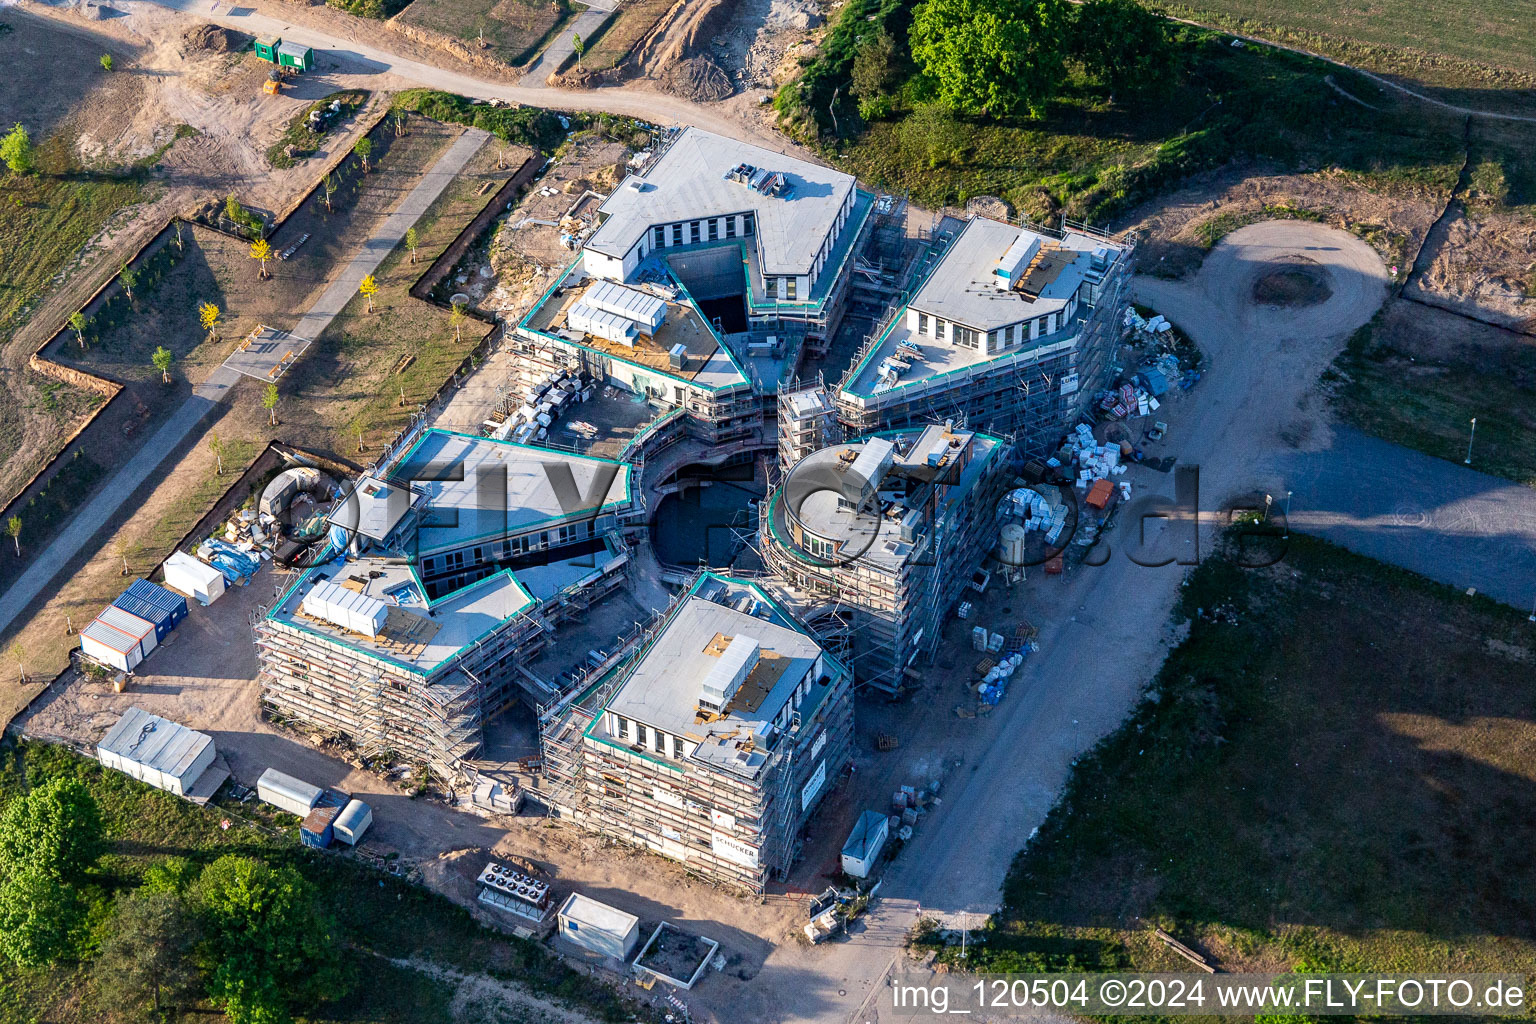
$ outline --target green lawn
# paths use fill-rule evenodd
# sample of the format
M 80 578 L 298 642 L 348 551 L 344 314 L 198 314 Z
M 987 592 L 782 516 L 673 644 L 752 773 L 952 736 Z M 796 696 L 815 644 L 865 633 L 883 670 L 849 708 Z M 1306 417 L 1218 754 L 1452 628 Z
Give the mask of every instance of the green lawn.
M 1528 0 L 1241 0 L 1154 0 L 1153 5 L 1173 15 L 1303 47 L 1355 64 L 1432 82 L 1512 86 L 1529 89 L 1536 78 L 1536 14 Z M 1527 81 L 1508 81 L 1522 75 Z
M 350 859 L 307 851 L 297 843 L 296 828 L 286 826 L 276 833 L 244 821 L 252 806 L 243 804 L 236 815 L 216 807 L 203 810 L 55 746 L 5 743 L 0 749 L 0 807 L 23 788 L 62 774 L 82 777 L 102 807 L 111 844 L 90 895 L 101 917 L 109 913 L 112 896 L 138 885 L 148 865 L 168 856 L 186 856 L 201 865 L 231 852 L 297 868 L 323 897 L 328 912 L 335 916 L 357 983 L 346 998 L 313 1006 L 300 1019 L 312 1022 L 366 1021 L 393 1024 L 444 1024 L 454 1019 L 449 988 L 419 972 L 393 967 L 381 959 L 422 959 L 450 969 L 516 982 L 540 994 L 566 1000 L 599 1020 L 630 1020 L 635 1007 L 621 1002 L 611 989 L 571 969 L 536 944 L 503 936 L 477 925 L 466 911 L 427 891 L 373 871 Z M 72 964 L 37 973 L 0 969 L 0 1024 L 47 1021 L 57 1024 L 94 1024 L 104 1013 L 88 990 L 84 965 Z M 218 825 L 228 815 L 235 824 L 226 831 Z M 187 1019 L 215 1019 L 202 1012 Z
M 1325 379 L 1334 386 L 1334 406 L 1344 420 L 1368 432 L 1437 457 L 1458 461 L 1465 459 L 1471 418 L 1478 420 L 1474 457 L 1477 469 L 1536 487 L 1536 344 L 1507 346 L 1486 353 L 1473 349 L 1426 352 L 1401 325 L 1405 319 L 1429 320 L 1422 329 L 1428 334 L 1452 315 L 1404 305 L 1391 316 L 1381 314 L 1358 330 Z M 1445 330 L 1462 332 L 1468 328 L 1451 320 Z
M 1311 59 L 1261 47 L 1234 48 L 1220 34 L 1184 27 L 1174 32 L 1181 70 L 1174 85 L 1153 92 L 1115 96 L 1070 66 L 1062 91 L 1040 119 L 958 117 L 923 101 L 923 83 L 913 78 L 900 90 L 893 114 L 866 124 L 849 98 L 848 81 L 854 42 L 869 26 L 882 25 L 900 38 L 911 12 L 904 0 L 852 0 L 823 45 L 822 56 L 779 93 L 783 124 L 803 137 L 814 138 L 842 167 L 885 189 L 906 193 L 925 207 L 961 203 L 977 195 L 999 195 L 1017 211 L 1036 219 L 1053 220 L 1059 213 L 1101 224 L 1190 176 L 1235 160 L 1258 159 L 1292 170 L 1334 170 L 1368 188 L 1436 196 L 1448 195 L 1462 162 L 1461 123 L 1354 75 Z M 1329 76 L 1375 110 L 1344 100 L 1324 79 Z M 1518 147 L 1510 147 L 1492 158 L 1516 163 Z
M 68 141 L 60 138 L 39 146 L 39 172 L 20 176 L 0 170 L 0 334 L 8 334 L 17 324 L 20 310 L 37 299 L 50 281 L 116 211 L 142 201 L 144 191 L 141 173 L 110 174 L 81 170 L 68 157 Z
M 1159 925 L 1231 970 L 1283 970 L 1303 964 L 1336 971 L 1536 971 L 1536 889 L 1527 884 L 1536 823 L 1536 693 L 1529 684 L 1533 637 L 1525 614 L 1294 534 L 1282 561 L 1270 570 L 1245 570 L 1220 557 L 1197 568 L 1182 594 L 1181 615 L 1195 616 L 1188 639 L 1173 651 L 1128 722 L 1078 762 L 1062 801 L 1016 860 L 1004 886 L 1005 908 L 984 934 L 969 963 L 974 970 L 1188 969 L 1150 933 Z

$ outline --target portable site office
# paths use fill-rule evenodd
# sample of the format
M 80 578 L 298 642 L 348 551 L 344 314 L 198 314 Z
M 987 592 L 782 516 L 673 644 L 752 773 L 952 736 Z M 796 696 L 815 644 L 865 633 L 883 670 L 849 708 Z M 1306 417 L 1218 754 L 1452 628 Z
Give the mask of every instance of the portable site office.
M 276 36 L 258 36 L 254 42 L 254 50 L 257 57 L 262 60 L 276 64 L 278 60 L 277 51 L 283 40 Z
M 277 62 L 281 67 L 291 68 L 302 72 L 311 70 L 314 65 L 314 52 L 312 48 L 296 43 L 285 41 L 280 41 L 276 48 Z
M 163 642 L 170 633 L 188 614 L 188 607 L 184 598 L 144 579 L 135 579 L 125 591 L 113 602 L 115 606 L 154 624 L 157 643 Z
M 116 606 L 109 606 L 94 620 L 81 630 L 81 652 L 95 661 L 124 672 L 132 672 L 157 645 L 156 632 L 154 624 Z
M 176 551 L 163 564 L 166 586 L 180 592 L 197 601 L 200 605 L 207 606 L 224 594 L 226 582 L 223 572 L 185 552 Z
M 150 713 L 134 705 L 129 708 L 97 745 L 97 758 L 103 766 L 115 769 L 157 788 L 185 797 L 212 763 L 217 753 L 212 737 Z

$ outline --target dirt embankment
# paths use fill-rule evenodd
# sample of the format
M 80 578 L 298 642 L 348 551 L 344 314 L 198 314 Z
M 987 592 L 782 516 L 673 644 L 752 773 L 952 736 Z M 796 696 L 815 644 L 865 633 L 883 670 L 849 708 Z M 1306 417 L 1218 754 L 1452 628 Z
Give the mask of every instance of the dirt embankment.
M 1475 206 L 1459 210 L 1432 240 L 1433 251 L 1426 251 L 1420 261 L 1421 271 L 1404 293 L 1406 297 L 1472 317 L 1483 322 L 1536 335 L 1536 218 L 1516 211 L 1481 209 Z
M 1442 209 L 1445 198 L 1425 195 L 1391 195 L 1361 189 L 1344 177 L 1327 174 L 1271 174 L 1249 167 L 1228 169 L 1197 177 L 1183 189 L 1136 209 L 1117 227 L 1135 229 L 1140 235 L 1137 254 L 1140 271 L 1164 278 L 1185 279 L 1200 267 L 1211 248 L 1227 234 L 1252 222 L 1274 219 L 1313 220 L 1346 230 L 1364 239 L 1377 251 L 1397 282 L 1405 280 L 1412 260 Z

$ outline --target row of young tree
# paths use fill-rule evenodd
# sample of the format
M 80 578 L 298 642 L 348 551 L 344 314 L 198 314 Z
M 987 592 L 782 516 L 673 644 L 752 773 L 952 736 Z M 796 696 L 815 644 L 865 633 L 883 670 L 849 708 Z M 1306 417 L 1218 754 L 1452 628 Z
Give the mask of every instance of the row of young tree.
M 886 31 L 864 35 L 853 55 L 849 88 L 866 120 L 886 116 L 903 86 L 918 72 L 921 85 L 941 104 L 962 114 L 1000 117 L 1039 116 L 1066 81 L 1069 61 L 1115 93 L 1153 91 L 1167 83 L 1178 63 L 1166 20 L 1133 0 L 924 0 L 913 9 L 910 29 L 904 41 Z
M 118 878 L 99 863 L 108 846 L 101 812 L 86 786 L 77 779 L 60 776 L 13 799 L 0 816 L 0 955 L 16 969 L 34 972 L 67 962 L 88 962 L 93 1000 L 102 1015 L 122 1019 L 164 1018 L 173 1011 L 211 1002 L 235 1024 L 287 1024 L 294 1006 L 344 994 L 351 978 L 340 955 L 335 923 L 319 908 L 314 890 L 297 871 L 247 856 L 225 855 L 203 866 L 177 857 L 152 864 L 137 886 L 110 893 Z

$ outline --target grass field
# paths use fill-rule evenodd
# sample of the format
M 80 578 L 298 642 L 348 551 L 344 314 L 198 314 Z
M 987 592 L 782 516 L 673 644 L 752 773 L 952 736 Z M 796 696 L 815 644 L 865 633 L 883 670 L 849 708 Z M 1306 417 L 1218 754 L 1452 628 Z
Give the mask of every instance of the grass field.
M 1326 378 L 1333 386 L 1335 406 L 1342 418 L 1365 431 L 1435 456 L 1459 462 L 1465 458 L 1471 417 L 1478 418 L 1474 468 L 1536 487 L 1536 341 L 1467 323 L 1450 314 L 1397 300 L 1356 332 Z M 1486 339 L 1486 343 L 1447 347 L 1441 339 Z
M 486 46 L 483 52 L 513 67 L 530 63 L 555 35 L 575 18 L 584 7 L 568 0 L 413 0 L 401 16 L 405 22 L 461 39 L 477 48 L 482 39 Z
M 346 998 L 306 1007 L 301 1022 L 378 1022 L 382 1024 L 443 1024 L 457 1019 L 451 988 L 421 971 L 393 966 L 388 960 L 416 959 L 489 980 L 512 982 L 535 994 L 565 1001 L 600 1020 L 630 1020 L 634 1008 L 621 1003 L 610 989 L 565 966 L 538 945 L 498 934 L 475 924 L 468 913 L 432 893 L 373 871 L 346 857 L 318 854 L 299 846 L 292 822 L 277 832 L 245 819 L 254 812 L 249 805 L 204 810 L 53 746 L 5 743 L 0 749 L 0 807 L 24 788 L 63 774 L 83 779 L 101 806 L 111 844 L 89 895 L 101 917 L 109 912 L 111 899 L 140 885 L 146 868 L 167 857 L 180 856 L 202 865 L 230 852 L 296 868 L 324 898 L 326 910 L 337 918 L 343 954 L 356 980 Z M 86 985 L 86 965 L 69 964 L 37 973 L 0 970 L 0 1024 L 48 1020 L 57 1024 L 85 1024 L 102 1020 L 106 1011 Z M 223 1019 L 214 1009 L 201 1007 L 186 1019 Z M 226 832 L 218 824 L 226 815 L 235 822 Z
M 968 962 L 973 970 L 1188 969 L 1149 932 L 1162 926 L 1230 970 L 1502 970 L 1536 970 L 1536 890 L 1527 885 L 1529 844 L 1536 839 L 1536 696 L 1528 685 L 1533 644 L 1526 615 L 1293 533 L 1284 561 L 1270 571 L 1242 570 L 1224 559 L 1208 560 L 1194 573 L 1181 600 L 1181 613 L 1194 618 L 1188 639 L 1172 653 L 1131 718 L 1077 765 L 1062 800 L 1008 874 L 1004 909 Z
M 1536 85 L 1536 14 L 1527 0 L 1336 0 L 1325 3 L 1306 0 L 1155 0 L 1152 5 L 1170 14 L 1313 50 L 1371 69 L 1445 85 L 1496 85 L 1527 90 Z
M 1014 863 L 1004 887 L 1004 909 L 972 949 L 971 970 L 1188 969 L 1150 933 L 1158 925 L 1215 959 L 1224 970 L 1456 971 L 1536 971 L 1536 890 L 1526 884 L 1536 819 L 1536 697 L 1528 682 L 1534 642 L 1525 614 L 1294 534 L 1282 561 L 1269 570 L 1244 570 L 1219 557 L 1196 569 L 1181 598 L 1181 614 L 1193 618 L 1189 636 L 1170 656 L 1130 719 L 1077 764 L 1062 801 Z
M 1232 48 L 1225 37 L 1198 29 L 1178 29 L 1176 47 L 1183 70 L 1173 86 L 1151 93 L 1116 96 L 1070 68 L 1063 90 L 1041 119 L 962 118 L 921 101 L 922 82 L 912 78 L 899 94 L 893 115 L 865 124 L 845 96 L 853 44 L 838 45 L 840 22 L 823 46 L 823 56 L 798 80 L 781 90 L 778 102 L 785 124 L 802 136 L 818 136 L 824 149 L 841 155 L 842 167 L 885 189 L 906 192 L 926 207 L 961 203 L 977 195 L 999 195 L 1018 211 L 1038 219 L 1052 219 L 1059 213 L 1101 224 L 1192 174 L 1242 159 L 1257 159 L 1292 170 L 1334 169 L 1365 187 L 1439 196 L 1450 193 L 1462 160 L 1460 123 L 1359 77 L 1306 58 L 1266 48 Z M 871 16 L 899 34 L 909 10 L 900 0 L 864 0 L 846 4 L 844 17 L 863 27 Z M 1324 78 L 1330 76 L 1375 110 L 1342 99 Z M 835 92 L 838 97 L 835 134 L 827 104 Z
M 587 44 L 581 63 L 585 69 L 595 71 L 607 70 L 617 66 L 644 37 L 649 33 L 672 6 L 671 0 L 634 0 L 621 8 Z

